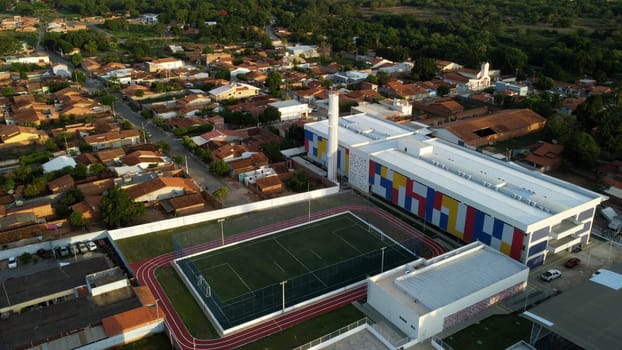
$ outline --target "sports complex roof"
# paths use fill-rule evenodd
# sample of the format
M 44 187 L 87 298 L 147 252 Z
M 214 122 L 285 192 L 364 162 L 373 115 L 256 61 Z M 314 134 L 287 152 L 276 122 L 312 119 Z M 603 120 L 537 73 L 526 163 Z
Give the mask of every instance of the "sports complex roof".
M 340 145 L 349 148 L 394 138 L 401 137 L 413 134 L 414 132 L 397 124 L 375 118 L 362 114 L 339 118 L 339 124 L 338 137 Z M 317 122 L 305 124 L 305 128 L 315 133 L 324 137 L 328 137 L 328 120 L 323 120 Z
M 563 211 L 594 201 L 599 204 L 605 198 L 596 193 L 571 184 L 522 167 L 514 163 L 501 161 L 460 146 L 421 135 L 416 135 L 397 140 L 398 146 L 373 153 L 370 158 L 387 165 L 404 175 L 425 183 L 433 182 L 435 188 L 472 206 L 496 213 L 496 216 L 508 223 L 525 230 L 529 225 L 558 214 L 565 220 Z
M 475 242 L 466 246 L 459 248 L 435 258 L 427 260 L 424 264 L 417 266 L 417 262 L 405 265 L 371 278 L 397 300 L 402 300 L 404 305 L 409 305 L 416 309 L 420 315 L 430 312 L 459 300 L 496 283 L 521 273 L 527 278 L 529 268 L 523 264 L 506 256 L 492 248 L 480 242 Z
M 599 275 L 593 275 L 591 279 L 548 300 L 523 313 L 522 316 L 546 328 L 579 346 L 585 349 L 619 349 L 622 342 L 621 322 L 622 308 L 622 265 L 618 265 L 606 270 L 599 270 Z

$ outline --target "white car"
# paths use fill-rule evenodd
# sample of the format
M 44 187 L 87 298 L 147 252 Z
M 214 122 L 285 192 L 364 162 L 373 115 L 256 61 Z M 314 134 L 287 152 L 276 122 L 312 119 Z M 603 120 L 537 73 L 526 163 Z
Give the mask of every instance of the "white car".
M 9 269 L 13 269 L 17 267 L 17 264 L 16 257 L 9 257 L 8 262 L 8 267 Z
M 87 241 L 86 244 L 87 247 L 89 251 L 94 251 L 98 248 L 97 247 L 95 243 L 91 241 Z
M 550 269 L 543 273 L 542 273 L 540 277 L 545 281 L 551 281 L 555 279 L 560 278 L 562 274 L 561 273 L 559 270 L 555 269 Z

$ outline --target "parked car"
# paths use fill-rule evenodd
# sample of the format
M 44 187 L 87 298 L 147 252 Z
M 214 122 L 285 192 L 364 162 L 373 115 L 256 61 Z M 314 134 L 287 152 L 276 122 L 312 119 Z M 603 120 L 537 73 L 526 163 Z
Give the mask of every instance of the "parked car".
M 560 278 L 562 274 L 561 273 L 559 270 L 555 269 L 550 269 L 543 273 L 542 273 L 540 277 L 545 281 L 551 281 L 555 279 Z
M 97 249 L 97 248 L 96 244 L 92 241 L 88 241 L 85 243 L 89 251 L 93 251 Z
M 44 259 L 47 259 L 52 258 L 52 252 L 49 250 L 47 250 L 42 248 L 38 250 L 37 250 L 36 254 L 40 257 Z
M 569 259 L 565 262 L 564 266 L 568 268 L 572 268 L 578 265 L 582 261 L 578 258 L 574 257 Z
M 16 257 L 9 257 L 8 262 L 8 267 L 9 269 L 13 269 L 17 267 L 17 262 Z
M 65 246 L 63 246 L 58 248 L 59 255 L 62 257 L 65 257 L 70 255 L 69 249 Z
M 79 242 L 77 245 L 80 252 L 81 253 L 83 254 L 88 252 L 89 251 L 85 243 L 83 242 Z

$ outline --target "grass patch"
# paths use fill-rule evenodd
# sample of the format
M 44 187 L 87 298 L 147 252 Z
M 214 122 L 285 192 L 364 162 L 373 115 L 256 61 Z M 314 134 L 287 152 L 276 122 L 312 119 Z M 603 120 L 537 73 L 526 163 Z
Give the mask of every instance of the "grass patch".
M 176 228 L 128 238 L 116 241 L 115 242 L 128 262 L 131 263 L 168 253 L 173 250 L 172 239 L 173 235 L 180 232 L 182 228 Z M 195 232 L 201 233 L 202 241 L 196 243 L 208 242 L 220 237 L 218 232 L 214 229 L 213 222 L 207 222 L 183 227 L 183 231 Z
M 445 338 L 444 341 L 455 349 L 465 350 L 476 349 L 503 349 L 521 340 L 528 341 L 532 323 L 515 313 L 508 315 L 495 315 L 470 326 L 451 336 Z
M 255 342 L 246 345 L 239 348 L 241 350 L 260 350 L 287 349 L 304 344 L 336 330 L 349 324 L 358 321 L 366 316 L 353 306 L 348 305 L 289 328 L 283 331 L 261 339 Z
M 217 338 L 218 334 L 208 319 L 204 315 L 187 289 L 172 267 L 164 267 L 156 270 L 156 277 L 182 320 L 191 334 L 200 339 L 206 339 Z
M 145 350 L 171 350 L 171 343 L 168 337 L 163 333 L 158 333 L 145 338 L 140 340 L 123 346 L 118 349 L 123 350 L 132 350 L 136 349 Z
M 497 142 L 493 145 L 486 147 L 491 147 L 500 152 L 505 152 L 509 149 L 518 149 L 525 148 L 532 145 L 536 144 L 539 140 L 544 140 L 544 132 L 540 131 L 540 132 L 531 133 L 520 137 L 508 140 Z

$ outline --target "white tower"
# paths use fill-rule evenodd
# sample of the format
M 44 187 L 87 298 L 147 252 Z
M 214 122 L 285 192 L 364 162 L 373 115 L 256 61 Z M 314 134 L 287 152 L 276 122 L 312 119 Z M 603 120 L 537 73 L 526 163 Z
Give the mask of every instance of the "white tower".
M 339 116 L 339 96 L 337 91 L 331 91 L 329 95 L 329 101 L 328 114 L 329 118 L 328 125 L 328 134 L 327 157 L 327 175 L 328 179 L 337 182 L 337 170 L 338 166 L 337 162 L 338 158 L 338 132 L 339 124 L 338 120 Z

